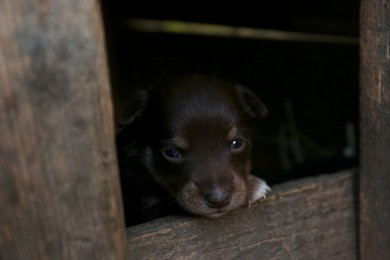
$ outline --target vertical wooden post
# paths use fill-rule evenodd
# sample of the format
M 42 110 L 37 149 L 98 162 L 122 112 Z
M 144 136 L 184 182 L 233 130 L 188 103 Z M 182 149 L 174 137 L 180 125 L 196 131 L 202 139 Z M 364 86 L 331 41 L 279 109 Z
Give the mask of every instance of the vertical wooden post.
M 95 0 L 0 0 L 0 208 L 0 259 L 124 259 L 124 228 L 115 155 L 113 121 L 99 2 Z
M 361 123 L 361 161 L 360 184 L 360 251 L 361 259 L 389 259 L 390 253 L 390 2 L 386 0 L 361 0 L 361 7 Z

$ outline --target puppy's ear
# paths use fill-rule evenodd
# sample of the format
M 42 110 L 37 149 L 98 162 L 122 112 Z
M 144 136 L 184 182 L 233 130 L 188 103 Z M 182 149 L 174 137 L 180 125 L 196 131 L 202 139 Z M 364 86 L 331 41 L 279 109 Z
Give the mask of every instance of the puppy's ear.
M 117 132 L 121 131 L 124 128 L 129 125 L 137 118 L 141 117 L 145 109 L 148 98 L 148 92 L 145 90 L 139 90 L 135 91 L 124 109 L 121 114 L 118 118 L 117 123 Z
M 245 87 L 241 85 L 236 85 L 236 91 L 239 98 L 241 104 L 244 109 L 245 113 L 251 117 L 252 118 L 260 118 L 265 117 L 268 113 L 268 111 L 266 107 L 262 102 L 252 91 Z

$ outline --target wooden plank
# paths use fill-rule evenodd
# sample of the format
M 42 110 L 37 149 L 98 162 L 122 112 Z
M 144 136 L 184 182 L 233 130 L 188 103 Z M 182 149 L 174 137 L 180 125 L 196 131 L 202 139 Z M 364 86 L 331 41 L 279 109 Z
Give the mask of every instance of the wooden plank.
M 217 219 L 207 219 L 195 217 L 169 217 L 129 228 L 127 232 L 127 241 L 128 259 L 278 259 L 357 259 L 357 240 L 356 177 L 353 172 L 343 172 L 333 175 L 328 175 L 296 181 L 273 187 L 273 191 L 267 198 L 254 208 L 243 208 Z
M 390 3 L 386 0 L 362 0 L 361 5 L 361 67 L 360 71 L 361 83 L 361 159 L 360 186 L 360 241 L 361 259 L 389 259 L 390 253 L 390 205 L 389 201 L 390 195 L 390 81 Z
M 109 86 L 99 1 L 91 0 L 53 0 L 49 1 L 13 0 L 0 0 L 0 173 L 0 259 L 124 259 L 125 238 L 114 145 L 114 134 Z

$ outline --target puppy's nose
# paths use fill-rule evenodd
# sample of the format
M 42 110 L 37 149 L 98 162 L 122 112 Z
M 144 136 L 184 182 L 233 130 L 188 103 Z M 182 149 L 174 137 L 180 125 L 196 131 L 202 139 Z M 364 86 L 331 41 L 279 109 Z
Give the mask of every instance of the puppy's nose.
M 212 192 L 205 195 L 205 202 L 209 207 L 216 208 L 221 208 L 229 203 L 231 199 L 231 196 L 229 192 L 226 192 L 220 189 L 221 188 L 217 188 L 212 191 Z

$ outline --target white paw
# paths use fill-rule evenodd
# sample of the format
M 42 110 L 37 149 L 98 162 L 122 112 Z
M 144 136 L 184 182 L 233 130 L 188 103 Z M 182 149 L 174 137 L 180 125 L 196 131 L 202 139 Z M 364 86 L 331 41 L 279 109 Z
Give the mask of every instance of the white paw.
M 249 198 L 248 203 L 250 204 L 262 198 L 265 198 L 267 193 L 271 191 L 271 188 L 267 185 L 265 181 L 257 177 L 251 175 L 249 181 L 249 185 L 250 189 L 249 192 Z

